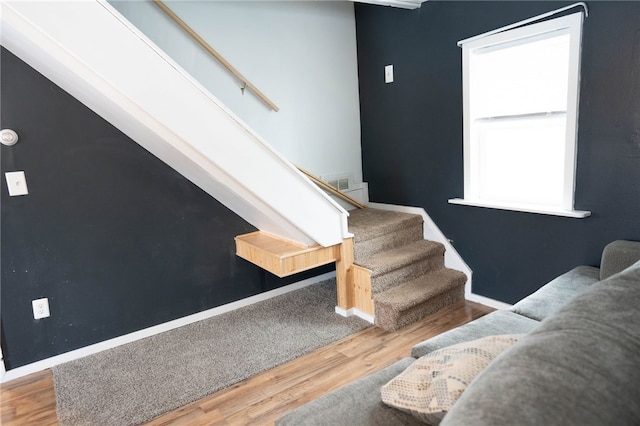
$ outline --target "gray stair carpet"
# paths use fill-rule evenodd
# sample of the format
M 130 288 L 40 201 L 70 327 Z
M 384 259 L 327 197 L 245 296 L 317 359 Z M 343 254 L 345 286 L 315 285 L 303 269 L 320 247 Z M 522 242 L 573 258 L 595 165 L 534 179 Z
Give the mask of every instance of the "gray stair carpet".
M 365 260 L 373 254 L 380 251 L 395 248 L 422 239 L 423 227 L 423 221 L 420 216 L 411 214 L 367 208 L 349 211 L 349 231 L 354 234 L 354 256 L 356 263 Z
M 464 285 L 467 277 L 461 272 L 446 268 L 444 264 L 444 246 L 440 243 L 423 239 L 423 221 L 420 215 L 368 208 L 350 211 L 349 224 L 349 231 L 354 234 L 354 254 L 355 264 L 371 271 L 371 288 L 375 309 L 375 320 L 377 325 L 386 330 L 393 331 L 417 321 L 446 307 L 464 300 Z

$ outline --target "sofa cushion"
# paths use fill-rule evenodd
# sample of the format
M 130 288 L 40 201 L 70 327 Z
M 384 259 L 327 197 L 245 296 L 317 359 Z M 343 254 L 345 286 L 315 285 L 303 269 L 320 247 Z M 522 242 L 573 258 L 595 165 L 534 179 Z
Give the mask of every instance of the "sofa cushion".
M 512 307 L 511 311 L 524 316 L 540 321 L 554 313 L 563 306 L 571 299 L 582 293 L 592 285 L 600 280 L 600 272 L 598 268 L 587 266 L 580 266 L 557 277 L 529 296 L 521 300 Z
M 539 325 L 539 321 L 528 318 L 506 310 L 497 310 L 486 315 L 471 322 L 446 332 L 415 345 L 412 349 L 411 355 L 415 358 L 419 358 L 433 351 L 455 344 L 487 336 L 505 334 L 521 334 L 529 332 Z
M 471 341 L 461 343 L 432 352 L 418 359 L 405 370 L 382 387 L 381 392 L 382 401 L 387 405 L 409 413 L 418 419 L 432 425 L 439 423 L 444 415 L 448 412 L 472 380 L 498 355 L 516 342 L 521 335 L 501 335 L 485 337 Z
M 380 389 L 383 385 L 406 369 L 416 359 L 406 358 L 386 368 L 336 390 L 312 401 L 288 413 L 276 421 L 277 426 L 325 426 L 345 425 L 356 426 L 421 425 L 421 422 L 405 412 L 389 407 L 382 403 L 380 395 Z
M 467 389 L 443 420 L 443 425 L 598 425 L 640 425 L 640 279 L 640 261 L 624 271 L 594 285 L 582 295 L 574 299 L 554 315 L 543 321 L 539 327 L 501 355 L 482 372 Z

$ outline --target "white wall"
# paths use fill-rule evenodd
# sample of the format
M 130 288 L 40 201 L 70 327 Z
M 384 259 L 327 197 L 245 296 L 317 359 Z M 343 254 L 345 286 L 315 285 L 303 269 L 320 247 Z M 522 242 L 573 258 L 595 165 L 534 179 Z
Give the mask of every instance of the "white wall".
M 359 108 L 354 10 L 352 2 L 268 1 L 166 1 L 167 5 L 280 108 L 279 112 L 272 111 L 249 91 L 242 96 L 239 82 L 158 8 L 149 1 L 111 1 L 110 3 L 278 151 L 293 163 L 323 178 L 346 173 L 351 174 L 356 187 L 362 182 Z

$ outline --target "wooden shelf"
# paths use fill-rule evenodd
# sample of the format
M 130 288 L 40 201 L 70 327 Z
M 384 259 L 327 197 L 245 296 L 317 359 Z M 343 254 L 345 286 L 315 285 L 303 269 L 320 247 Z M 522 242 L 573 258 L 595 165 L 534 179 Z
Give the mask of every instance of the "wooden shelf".
M 340 244 L 328 247 L 323 247 L 319 245 L 311 246 L 306 246 L 265 233 L 258 231 L 251 233 L 235 237 L 236 245 L 236 254 L 241 257 L 280 277 L 284 277 L 330 263 L 338 261 L 340 257 Z

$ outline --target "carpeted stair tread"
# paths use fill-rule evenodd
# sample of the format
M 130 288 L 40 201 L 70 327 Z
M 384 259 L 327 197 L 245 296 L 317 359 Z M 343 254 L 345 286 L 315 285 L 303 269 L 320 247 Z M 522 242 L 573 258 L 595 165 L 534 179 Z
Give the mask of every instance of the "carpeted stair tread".
M 417 321 L 444 308 L 464 300 L 464 285 L 467 277 L 461 272 L 447 268 L 443 268 L 431 272 L 415 279 L 394 287 L 374 296 L 376 316 L 375 320 L 376 325 L 388 331 L 394 331 Z
M 401 311 L 424 302 L 437 295 L 458 286 L 464 285 L 467 278 L 465 274 L 459 271 L 447 268 L 443 268 L 428 273 L 405 283 L 398 285 L 378 294 L 374 295 L 374 300 L 376 304 L 392 306 L 396 310 Z
M 376 325 L 388 331 L 394 331 L 421 320 L 427 316 L 453 305 L 464 301 L 464 286 L 462 285 L 436 295 L 427 301 L 408 308 L 402 311 L 398 311 L 388 308 L 383 305 L 376 305 L 376 314 L 375 321 Z
M 372 278 L 382 275 L 431 257 L 442 257 L 444 252 L 444 247 L 441 243 L 425 240 L 420 240 L 394 249 L 380 252 L 356 264 L 372 271 Z
M 376 209 L 371 208 L 352 210 L 348 219 L 349 231 L 354 234 L 354 243 L 363 242 L 378 237 L 383 234 L 387 234 L 417 224 L 422 224 L 423 220 L 421 216 L 414 214 Z
M 354 244 L 354 260 L 357 265 L 377 253 L 388 250 L 391 250 L 411 243 L 423 239 L 423 223 L 419 222 L 414 224 L 412 223 L 407 226 L 385 234 L 381 234 L 378 236 L 362 242 L 358 242 Z

